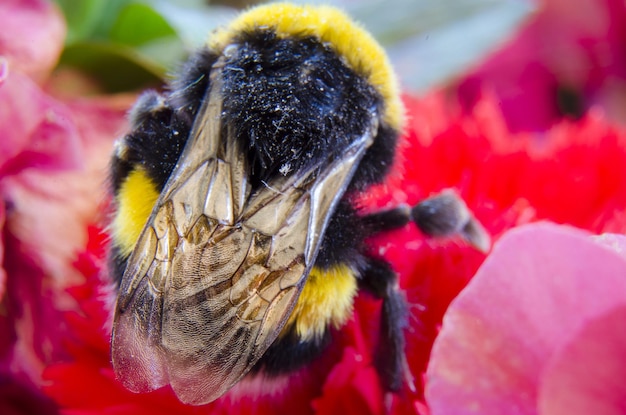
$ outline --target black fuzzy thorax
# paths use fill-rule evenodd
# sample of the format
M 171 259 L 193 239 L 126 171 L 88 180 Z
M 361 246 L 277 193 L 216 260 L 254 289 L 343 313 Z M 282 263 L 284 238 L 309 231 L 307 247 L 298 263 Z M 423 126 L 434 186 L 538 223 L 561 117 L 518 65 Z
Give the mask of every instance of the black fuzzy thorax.
M 242 141 L 248 152 L 251 169 L 251 177 L 255 180 L 267 181 L 276 175 L 289 175 L 318 164 L 326 165 L 340 157 L 349 143 L 369 129 L 372 117 L 380 115 L 382 103 L 375 89 L 362 77 L 356 75 L 330 47 L 311 37 L 293 38 L 279 38 L 270 29 L 241 34 L 235 41 L 237 45 L 223 67 L 224 121 L 234 128 L 236 138 Z

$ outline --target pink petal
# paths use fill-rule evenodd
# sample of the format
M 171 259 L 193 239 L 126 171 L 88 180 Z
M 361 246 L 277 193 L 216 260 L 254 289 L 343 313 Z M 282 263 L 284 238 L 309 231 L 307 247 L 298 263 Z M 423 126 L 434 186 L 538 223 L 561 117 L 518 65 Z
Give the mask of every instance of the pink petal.
M 7 276 L 4 267 L 0 265 L 0 299 L 4 298 L 4 296 L 6 289 L 6 278 Z M 4 228 L 6 217 L 6 213 L 4 204 L 0 202 L 0 232 Z M 4 256 L 5 252 L 4 245 L 4 241 L 0 240 L 0 264 L 4 264 Z
M 78 253 L 84 249 L 88 235 L 88 226 L 104 218 L 103 205 L 106 200 L 105 186 L 108 162 L 114 139 L 124 131 L 126 110 L 129 99 L 95 99 L 67 103 L 66 110 L 71 117 L 71 130 L 76 136 L 79 159 L 83 161 L 74 167 L 59 171 L 48 171 L 33 165 L 0 180 L 0 194 L 6 204 L 7 212 L 3 235 L 7 250 L 3 264 L 7 272 L 7 285 L 3 312 L 0 317 L 0 372 L 9 372 L 29 381 L 40 382 L 41 371 L 47 363 L 58 360 L 64 353 L 61 345 L 68 333 L 62 317 L 64 311 L 76 306 L 65 290 L 69 286 L 78 284 L 84 278 L 74 265 Z
M 76 273 L 71 266 L 77 252 L 83 249 L 87 240 L 87 225 L 95 223 L 104 219 L 102 208 L 106 201 L 106 187 L 107 169 L 114 140 L 123 133 L 126 125 L 126 110 L 130 104 L 131 96 L 121 99 L 98 99 L 78 101 L 66 104 L 71 118 L 72 132 L 76 135 L 79 164 L 70 169 L 54 172 L 33 168 L 14 176 L 5 178 L 0 184 L 0 189 L 11 206 L 8 226 L 12 234 L 23 243 L 23 250 L 32 255 L 51 277 L 65 286 Z M 69 142 L 65 150 L 72 151 Z
M 544 370 L 566 344 L 572 341 L 579 331 L 599 316 L 626 304 L 626 261 L 613 251 L 593 242 L 584 232 L 572 228 L 545 223 L 539 223 L 518 228 L 509 232 L 497 243 L 492 252 L 469 285 L 451 305 L 444 318 L 442 330 L 434 345 L 427 376 L 426 397 L 433 414 L 536 414 L 538 396 Z
M 46 94 L 26 76 L 14 71 L 0 85 L 0 102 L 11 104 L 0 106 L 0 177 L 15 174 L 27 168 L 60 169 L 72 168 L 81 164 L 81 142 L 71 112 L 66 106 Z
M 617 308 L 595 319 L 590 320 L 585 326 L 546 367 L 539 393 L 539 412 L 544 415 L 620 415 L 626 413 L 626 383 L 624 377 L 626 368 L 626 305 Z
M 61 52 L 66 31 L 63 17 L 53 2 L 42 0 L 3 0 L 0 5 L 0 54 L 9 60 L 12 69 L 23 73 L 36 80 L 40 81 L 46 78 L 56 63 Z
M 9 68 L 9 62 L 5 57 L 1 56 L 0 57 L 0 85 L 8 78 Z
M 606 233 L 593 238 L 597 243 L 608 248 L 612 250 L 621 256 L 626 260 L 626 236 L 618 234 L 610 233 Z

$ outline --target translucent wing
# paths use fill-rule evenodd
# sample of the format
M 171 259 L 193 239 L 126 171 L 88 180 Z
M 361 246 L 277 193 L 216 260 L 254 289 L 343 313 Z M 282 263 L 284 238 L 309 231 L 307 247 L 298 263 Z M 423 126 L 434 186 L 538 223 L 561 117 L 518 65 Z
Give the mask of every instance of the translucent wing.
M 212 85 L 178 164 L 160 196 L 131 256 L 122 280 L 113 329 L 112 350 L 113 365 L 118 378 L 132 391 L 149 391 L 170 383 L 181 401 L 193 404 L 203 404 L 217 399 L 246 374 L 274 341 L 290 315 L 315 258 L 328 220 L 351 178 L 366 148 L 370 145 L 377 127 L 375 123 L 347 149 L 341 159 L 290 176 L 277 178 L 261 189 L 250 194 L 245 154 L 228 132 L 223 139 L 221 66 L 218 61 L 211 74 Z

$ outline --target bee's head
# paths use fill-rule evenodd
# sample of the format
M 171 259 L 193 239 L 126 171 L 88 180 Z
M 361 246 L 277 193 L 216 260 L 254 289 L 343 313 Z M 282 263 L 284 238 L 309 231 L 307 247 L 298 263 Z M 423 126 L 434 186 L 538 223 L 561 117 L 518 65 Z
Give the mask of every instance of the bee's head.
M 255 8 L 242 15 L 228 27 L 214 35 L 210 47 L 224 56 L 224 95 L 230 99 L 224 102 L 225 126 L 235 130 L 235 136 L 244 142 L 249 151 L 253 178 L 263 181 L 276 174 L 286 175 L 318 163 L 323 159 L 330 161 L 340 157 L 350 143 L 376 125 L 374 144 L 362 162 L 368 167 L 357 173 L 354 182 L 358 188 L 383 176 L 393 156 L 396 136 L 402 125 L 403 115 L 393 72 L 381 47 L 364 31 L 336 9 L 274 4 Z

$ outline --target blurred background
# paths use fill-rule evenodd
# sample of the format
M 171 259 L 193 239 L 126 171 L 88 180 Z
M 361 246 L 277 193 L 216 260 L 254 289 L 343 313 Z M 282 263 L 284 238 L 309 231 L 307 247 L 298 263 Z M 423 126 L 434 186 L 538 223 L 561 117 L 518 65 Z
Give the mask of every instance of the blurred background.
M 76 65 L 89 70 L 105 82 L 108 88 L 127 88 L 140 80 L 140 70 L 144 70 L 152 75 L 161 76 L 190 50 L 201 45 L 213 28 L 227 22 L 240 10 L 261 2 L 243 0 L 210 2 L 198 0 L 116 0 L 112 1 L 88 0 L 81 2 L 70 0 L 59 0 L 69 24 L 69 31 L 62 63 Z M 471 63 L 478 57 L 492 49 L 528 16 L 534 5 L 521 0 L 361 0 L 336 0 L 324 3 L 339 6 L 364 25 L 386 48 L 401 75 L 406 87 L 423 91 L 433 84 L 444 80 Z M 137 78 L 114 76 L 123 74 L 137 76 Z M 299 0 L 295 3 L 317 3 Z M 98 63 L 92 60 L 97 55 Z M 116 71 L 107 71 L 115 66 Z M 120 70 L 129 72 L 120 74 Z
M 339 6 L 363 24 L 386 48 L 400 78 L 405 93 L 421 96 L 434 90 L 445 91 L 453 102 L 468 110 L 485 94 L 495 95 L 512 132 L 544 130 L 563 117 L 577 119 L 593 106 L 600 106 L 614 119 L 624 121 L 626 111 L 626 15 L 624 2 L 620 0 L 334 0 L 323 3 Z M 197 0 L 83 0 L 57 0 L 67 20 L 68 32 L 59 67 L 79 69 L 101 92 L 116 92 L 132 90 L 160 84 L 189 51 L 203 43 L 212 29 L 227 22 L 240 10 L 259 2 L 240 0 L 207 1 Z

